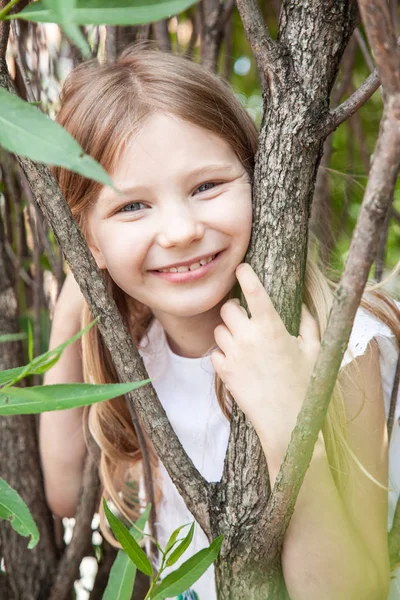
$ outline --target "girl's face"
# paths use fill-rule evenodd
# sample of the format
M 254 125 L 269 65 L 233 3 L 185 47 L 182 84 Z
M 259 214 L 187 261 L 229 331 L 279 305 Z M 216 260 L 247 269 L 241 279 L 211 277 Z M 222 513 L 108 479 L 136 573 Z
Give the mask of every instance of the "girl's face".
M 124 190 L 124 196 L 119 195 L 110 188 L 103 188 L 96 203 L 92 206 L 88 215 L 89 245 L 99 267 L 108 270 L 115 283 L 129 295 L 150 307 L 156 316 L 190 317 L 209 311 L 222 301 L 236 282 L 235 269 L 243 260 L 250 240 L 252 219 L 251 184 L 245 169 L 229 145 L 215 134 L 166 113 L 158 113 L 149 117 L 140 131 L 124 150 L 112 177 L 118 189 Z M 217 253 L 222 253 L 190 281 L 186 273 L 166 277 L 157 271 L 179 263 L 195 263 L 197 258 L 208 257 Z

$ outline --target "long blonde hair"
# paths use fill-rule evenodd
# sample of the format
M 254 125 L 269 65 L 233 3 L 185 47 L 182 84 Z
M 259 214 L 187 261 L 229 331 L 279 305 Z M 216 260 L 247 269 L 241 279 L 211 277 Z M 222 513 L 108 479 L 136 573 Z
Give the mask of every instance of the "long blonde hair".
M 168 112 L 218 135 L 230 145 L 253 180 L 254 159 L 258 145 L 258 131 L 251 118 L 224 81 L 190 60 L 141 45 L 129 47 L 112 65 L 91 60 L 76 67 L 67 78 L 61 94 L 61 105 L 57 119 L 78 141 L 86 152 L 95 158 L 111 174 L 124 147 L 148 116 L 157 111 Z M 136 519 L 139 509 L 136 490 L 132 488 L 132 482 L 138 478 L 142 458 L 137 439 L 124 398 L 117 399 L 97 404 L 86 410 L 84 420 L 101 450 L 100 473 L 105 497 L 110 498 L 128 520 Z M 346 440 L 346 416 L 339 375 L 323 430 L 329 461 L 338 486 L 342 483 L 350 453 Z M 326 277 L 309 252 L 307 259 L 303 300 L 319 324 L 321 337 L 326 327 L 336 283 Z M 58 166 L 53 170 L 74 217 L 87 236 L 86 216 L 90 205 L 96 200 L 101 188 L 100 184 Z M 97 329 L 93 327 L 83 339 L 83 364 L 85 381 L 104 383 L 117 381 L 116 373 L 109 353 Z M 151 310 L 133 298 L 125 296 L 105 270 L 103 275 L 137 346 L 148 331 L 152 317 Z M 381 289 L 364 293 L 361 305 L 391 327 L 400 343 L 400 311 L 387 293 Z M 219 377 L 215 374 L 215 388 L 218 401 L 228 420 L 232 398 Z M 83 327 L 93 319 L 87 304 L 82 317 Z M 157 459 L 151 451 L 152 466 L 156 467 Z M 111 540 L 103 525 L 103 533 Z

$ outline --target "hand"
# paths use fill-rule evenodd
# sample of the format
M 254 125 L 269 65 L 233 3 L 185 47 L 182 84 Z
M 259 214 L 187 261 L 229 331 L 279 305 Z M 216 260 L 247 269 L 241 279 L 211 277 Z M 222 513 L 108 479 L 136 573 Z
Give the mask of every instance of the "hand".
M 279 426 L 284 422 L 288 424 L 289 432 L 292 430 L 301 407 L 320 347 L 319 326 L 304 304 L 302 306 L 300 334 L 297 338 L 289 334 L 261 282 L 249 264 L 241 263 L 236 270 L 236 275 L 251 313 L 251 319 L 235 298 L 227 301 L 222 307 L 220 313 L 224 323 L 217 326 L 214 331 L 215 340 L 220 349 L 212 352 L 211 359 L 214 368 L 240 407 L 250 420 L 257 431 L 261 428 Z

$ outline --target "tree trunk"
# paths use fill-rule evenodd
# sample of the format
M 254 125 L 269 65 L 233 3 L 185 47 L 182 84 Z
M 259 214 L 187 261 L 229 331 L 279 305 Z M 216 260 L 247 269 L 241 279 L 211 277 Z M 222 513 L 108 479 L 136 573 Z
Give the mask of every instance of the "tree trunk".
M 307 252 L 308 228 L 315 182 L 325 137 L 320 131 L 329 109 L 329 99 L 343 53 L 357 21 L 356 3 L 346 0 L 330 2 L 299 3 L 283 2 L 279 35 L 276 43 L 257 34 L 256 3 L 238 1 L 238 8 L 253 47 L 264 87 L 264 106 L 253 185 L 253 223 L 252 238 L 244 261 L 250 263 L 264 284 L 289 333 L 298 336 L 303 285 Z M 214 536 L 224 533 L 225 541 L 215 570 L 219 599 L 282 600 L 287 597 L 280 562 L 284 534 L 291 515 L 287 515 L 286 524 L 280 527 L 271 515 L 265 461 L 255 430 L 236 406 L 231 423 L 231 432 L 223 480 L 216 488 L 215 501 L 210 504 L 211 520 Z M 265 24 L 259 13 L 260 32 Z M 309 46 L 310 38 L 313 42 L 312 52 Z
M 240 553 L 235 553 L 235 556 L 228 557 L 224 560 L 219 560 L 216 564 L 216 585 L 218 600 L 233 600 L 245 598 L 251 600 L 290 600 L 283 579 L 279 556 L 276 560 L 274 565 L 269 563 L 266 570 L 264 561 L 259 559 L 255 565 L 254 557 L 252 557 L 250 562 L 243 561 Z
M 35 415 L 0 417 L 0 455 L 2 459 L 1 475 L 21 496 L 27 504 L 39 529 L 41 542 L 32 550 L 27 549 L 28 539 L 16 533 L 7 521 L 0 520 L 0 555 L 4 558 L 7 575 L 0 578 L 2 599 L 7 600 L 47 600 L 57 562 L 57 550 L 54 542 L 53 519 L 45 501 L 39 457 Z M 5 253 L 3 224 L 0 218 L 0 334 L 19 332 L 17 303 L 14 287 L 14 279 Z M 0 371 L 23 365 L 22 344 L 19 342 L 1 344 L 0 361 Z

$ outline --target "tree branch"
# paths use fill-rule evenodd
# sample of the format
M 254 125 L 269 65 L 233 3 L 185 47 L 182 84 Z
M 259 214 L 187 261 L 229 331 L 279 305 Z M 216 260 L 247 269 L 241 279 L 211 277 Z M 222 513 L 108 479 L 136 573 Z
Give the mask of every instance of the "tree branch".
M 221 16 L 220 20 L 220 24 L 221 30 L 225 28 L 229 19 L 231 18 L 234 7 L 236 3 L 235 0 L 226 0 L 226 1 L 222 8 Z
M 374 71 L 375 66 L 371 57 L 366 43 L 361 33 L 360 32 L 359 28 L 357 28 L 354 33 L 354 35 L 356 39 L 362 54 L 363 54 L 364 59 L 371 73 Z
M 400 86 L 399 67 L 391 59 L 392 80 L 388 76 L 386 65 L 382 63 L 386 50 L 382 50 L 383 39 L 387 36 L 390 41 L 394 38 L 390 23 L 386 18 L 384 0 L 370 1 L 360 0 L 363 18 L 366 14 L 365 26 L 381 73 L 386 95 L 384 112 L 372 163 L 369 180 L 352 240 L 344 272 L 336 292 L 327 327 L 321 343 L 321 347 L 302 408 L 299 415 L 269 503 L 269 523 L 279 524 L 280 532 L 278 543 L 282 543 L 284 535 L 294 509 L 296 499 L 313 453 L 313 449 L 324 420 L 342 359 L 349 340 L 353 322 L 376 252 L 387 213 L 390 209 L 395 185 L 400 167 Z M 397 53 L 397 45 L 389 42 L 388 46 Z M 377 21 L 381 29 L 377 28 Z
M 379 87 L 381 83 L 380 75 L 378 73 L 378 69 L 375 68 L 371 74 L 359 88 L 345 101 L 341 105 L 329 112 L 322 129 L 322 135 L 327 136 L 335 130 L 339 125 L 350 117 L 362 107 Z M 398 39 L 396 43 L 397 52 L 399 52 L 399 47 L 400 39 Z M 358 31 L 358 40 L 364 41 Z M 379 43 L 382 43 L 382 35 Z
M 278 55 L 278 44 L 272 40 L 268 29 L 266 25 L 259 5 L 257 0 L 237 0 L 237 6 L 240 14 L 247 38 L 251 46 L 254 57 L 256 61 L 259 73 L 268 81 L 270 78 L 272 66 L 277 61 Z
M 303 83 L 304 93 L 312 97 L 317 101 L 321 99 L 326 102 L 335 81 L 343 53 L 358 22 L 358 13 L 356 0 L 317 0 L 307 3 L 284 0 L 282 6 L 278 40 L 291 60 L 299 82 Z
M 368 39 L 382 84 L 385 91 L 390 94 L 395 94 L 400 92 L 400 73 L 399 69 L 400 59 L 400 54 L 391 20 L 391 16 L 387 4 L 384 0 L 359 0 L 359 6 Z
M 375 69 L 359 88 L 346 100 L 336 108 L 330 111 L 323 123 L 321 130 L 321 136 L 326 137 L 336 129 L 339 125 L 345 121 L 361 108 L 377 90 L 381 84 L 377 69 Z
M 152 25 L 153 34 L 156 41 L 159 49 L 164 52 L 172 52 L 172 47 L 168 29 L 168 18 L 160 21 L 154 22 Z
M 10 21 L 0 21 L 0 58 L 5 58 L 7 47 L 10 28 Z M 0 9 L 4 8 L 6 4 L 5 0 L 0 0 Z
M 300 487 L 312 457 L 314 446 L 323 423 L 343 356 L 349 340 L 353 322 L 374 259 L 386 213 L 389 209 L 396 179 L 400 166 L 400 125 L 398 120 L 389 113 L 385 112 L 372 164 L 370 177 L 356 227 L 352 239 L 350 250 L 343 275 L 337 290 L 326 330 L 321 343 L 321 350 L 314 369 L 303 405 L 298 417 L 287 452 L 276 480 L 269 506 L 271 523 L 280 523 L 280 537 L 282 541 L 291 517 Z

